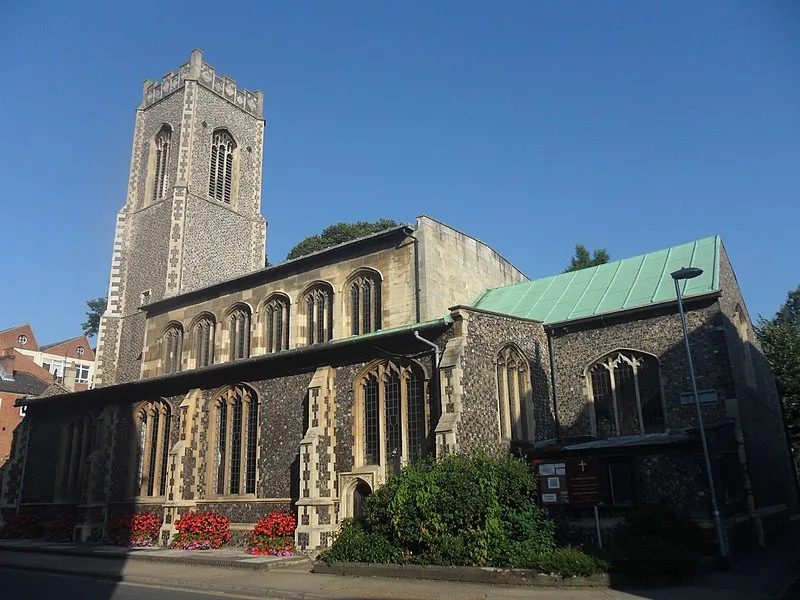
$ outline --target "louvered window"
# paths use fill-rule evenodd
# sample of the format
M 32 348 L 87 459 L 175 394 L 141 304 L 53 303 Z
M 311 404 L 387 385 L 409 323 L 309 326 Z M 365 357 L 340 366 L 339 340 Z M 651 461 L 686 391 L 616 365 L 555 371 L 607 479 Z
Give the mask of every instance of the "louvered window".
M 156 201 L 166 196 L 167 179 L 166 175 L 168 167 L 171 142 L 172 129 L 167 125 L 164 125 L 154 139 L 154 176 L 153 183 L 152 200 Z
M 223 129 L 214 133 L 212 142 L 210 163 L 209 196 L 220 202 L 231 204 L 232 198 L 234 153 L 236 149 L 236 145 L 229 133 Z

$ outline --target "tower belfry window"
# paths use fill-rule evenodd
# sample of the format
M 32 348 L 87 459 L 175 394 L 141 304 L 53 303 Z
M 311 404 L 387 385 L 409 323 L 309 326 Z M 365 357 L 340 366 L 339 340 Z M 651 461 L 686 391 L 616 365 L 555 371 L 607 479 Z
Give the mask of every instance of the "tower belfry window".
M 154 174 L 152 200 L 156 201 L 162 198 L 166 195 L 166 175 L 169 157 L 172 130 L 168 125 L 164 125 L 157 134 L 154 140 L 154 150 L 155 154 L 154 161 Z
M 230 134 L 224 130 L 220 130 L 214 133 L 211 150 L 209 188 L 209 196 L 220 202 L 231 204 L 233 181 L 233 171 L 234 153 L 236 149 L 236 145 Z

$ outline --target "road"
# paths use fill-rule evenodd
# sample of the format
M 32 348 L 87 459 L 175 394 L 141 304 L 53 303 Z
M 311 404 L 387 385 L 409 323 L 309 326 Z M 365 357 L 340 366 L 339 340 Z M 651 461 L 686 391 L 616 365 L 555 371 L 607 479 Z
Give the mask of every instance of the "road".
M 0 598 L 7 600 L 157 600 L 219 600 L 225 596 L 136 585 L 124 583 L 119 584 L 92 580 L 88 578 L 63 575 L 46 574 L 40 572 L 0 568 Z

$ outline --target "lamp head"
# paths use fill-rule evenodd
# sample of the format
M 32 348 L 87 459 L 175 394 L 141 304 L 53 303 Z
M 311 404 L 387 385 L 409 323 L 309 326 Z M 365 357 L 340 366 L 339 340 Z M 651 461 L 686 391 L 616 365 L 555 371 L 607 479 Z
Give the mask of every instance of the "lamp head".
M 681 280 L 692 279 L 702 275 L 703 271 L 702 269 L 695 267 L 684 267 L 680 269 L 671 273 L 671 277 L 676 280 Z

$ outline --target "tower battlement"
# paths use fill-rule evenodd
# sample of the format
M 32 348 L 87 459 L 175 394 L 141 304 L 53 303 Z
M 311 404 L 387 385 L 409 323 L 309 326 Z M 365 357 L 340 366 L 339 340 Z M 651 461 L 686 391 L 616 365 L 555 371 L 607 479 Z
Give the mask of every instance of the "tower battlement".
M 160 82 L 149 80 L 144 81 L 142 107 L 146 108 L 158 102 L 183 87 L 186 80 L 194 80 L 207 89 L 241 109 L 259 118 L 263 118 L 263 92 L 256 90 L 238 89 L 235 81 L 227 76 L 218 74 L 211 65 L 203 61 L 201 50 L 194 50 L 189 61 L 181 65 L 177 72 L 170 72 L 163 76 Z

